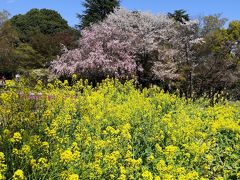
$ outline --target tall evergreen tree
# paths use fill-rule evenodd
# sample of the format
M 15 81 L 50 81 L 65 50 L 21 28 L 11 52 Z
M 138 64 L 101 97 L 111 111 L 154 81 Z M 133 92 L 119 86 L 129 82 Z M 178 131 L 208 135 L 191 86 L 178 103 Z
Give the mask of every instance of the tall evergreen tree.
M 175 10 L 174 13 L 168 13 L 168 15 L 169 17 L 174 19 L 179 22 L 184 23 L 184 21 L 189 21 L 190 19 L 189 14 L 187 14 L 185 10 L 181 9 L 179 10 Z
M 108 14 L 114 11 L 114 8 L 116 8 L 120 6 L 120 0 L 85 0 L 85 3 L 84 1 L 83 5 L 85 8 L 85 12 L 84 10 L 83 14 L 79 14 L 77 15 L 80 20 L 80 24 L 77 26 L 81 29 L 85 29 L 84 28 L 89 26 L 93 23 L 96 23 L 103 20 Z

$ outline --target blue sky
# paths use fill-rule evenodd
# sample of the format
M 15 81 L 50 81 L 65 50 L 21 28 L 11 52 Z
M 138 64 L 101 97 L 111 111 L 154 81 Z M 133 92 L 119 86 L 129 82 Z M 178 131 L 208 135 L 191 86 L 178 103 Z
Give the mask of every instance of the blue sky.
M 156 13 L 161 12 L 163 13 L 172 12 L 177 9 L 185 9 L 190 14 L 193 19 L 200 16 L 212 14 L 217 13 L 222 13 L 224 17 L 228 18 L 229 20 L 233 20 L 240 19 L 240 13 L 239 9 L 240 5 L 240 0 L 180 0 L 121 0 L 121 6 L 128 9 L 135 10 L 139 10 L 151 12 Z M 78 23 L 78 19 L 76 17 L 76 13 L 81 13 L 83 9 L 82 4 L 83 0 L 0 0 L 0 10 L 4 9 L 8 11 L 13 15 L 26 13 L 28 11 L 32 8 L 46 8 L 53 9 L 59 12 L 69 23 L 69 25 L 73 26 Z

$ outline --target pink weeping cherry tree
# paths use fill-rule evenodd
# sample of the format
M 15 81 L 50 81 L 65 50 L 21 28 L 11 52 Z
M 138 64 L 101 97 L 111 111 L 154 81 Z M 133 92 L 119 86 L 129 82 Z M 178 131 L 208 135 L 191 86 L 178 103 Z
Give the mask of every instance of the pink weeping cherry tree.
M 56 74 L 61 76 L 64 75 L 68 76 L 74 73 L 79 74 L 81 77 L 91 79 L 96 78 L 100 79 L 108 76 L 112 77 L 116 77 L 120 79 L 130 78 L 136 75 L 136 63 L 134 59 L 134 46 L 132 46 L 133 39 L 135 38 L 134 34 L 129 34 L 125 32 L 121 29 L 116 26 L 110 26 L 104 22 L 102 23 L 93 25 L 89 28 L 82 31 L 82 36 L 79 42 L 79 48 L 65 52 L 65 53 L 52 62 L 51 68 Z

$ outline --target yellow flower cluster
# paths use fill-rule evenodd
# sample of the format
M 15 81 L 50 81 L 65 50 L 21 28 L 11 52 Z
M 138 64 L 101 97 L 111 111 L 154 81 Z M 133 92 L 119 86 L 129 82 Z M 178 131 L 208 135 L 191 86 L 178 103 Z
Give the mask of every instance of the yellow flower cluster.
M 21 141 L 22 139 L 22 137 L 20 133 L 18 132 L 17 132 L 13 134 L 13 136 L 10 140 L 12 143 L 16 143 Z
M 63 153 L 62 152 L 60 157 L 63 162 L 64 163 L 68 163 L 72 161 L 73 159 L 73 152 L 72 154 L 71 150 L 65 150 Z
M 62 180 L 95 179 L 111 179 L 124 180 L 128 179 L 165 180 L 179 180 L 236 179 L 240 178 L 240 102 L 221 102 L 213 107 L 207 106 L 207 101 L 201 100 L 194 102 L 166 93 L 156 87 L 147 88 L 140 90 L 136 88 L 133 81 L 128 81 L 123 84 L 116 80 L 107 79 L 93 88 L 87 81 L 77 81 L 74 76 L 74 82 L 71 87 L 67 81 L 63 82 L 57 81 L 44 87 L 40 80 L 35 88 L 31 89 L 24 86 L 14 87 L 7 86 L 5 91 L 0 93 L 0 180 L 9 179 L 58 179 Z M 33 91 L 36 97 L 29 96 Z
M 5 156 L 3 152 L 0 152 L 0 180 L 4 180 L 5 178 L 5 176 L 4 175 L 7 169 L 7 165 L 5 163 Z
M 24 175 L 24 172 L 20 169 L 19 169 L 15 171 L 13 176 L 12 179 L 15 180 L 22 180 L 26 179 Z

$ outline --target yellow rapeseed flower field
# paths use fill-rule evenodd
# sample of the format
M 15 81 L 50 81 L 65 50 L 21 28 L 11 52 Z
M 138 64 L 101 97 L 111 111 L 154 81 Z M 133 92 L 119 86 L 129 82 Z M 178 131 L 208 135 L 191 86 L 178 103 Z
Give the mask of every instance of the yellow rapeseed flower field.
M 133 81 L 128 81 L 123 84 L 116 80 L 107 79 L 93 88 L 87 81 L 75 81 L 73 85 L 69 86 L 67 80 L 63 83 L 59 81 L 49 84 L 45 88 L 40 81 L 33 90 L 20 83 L 11 88 L 11 83 L 0 92 L 0 180 L 9 179 L 21 179 L 42 180 L 49 179 L 53 180 L 102 179 L 116 179 L 121 180 L 128 179 L 165 180 L 169 179 L 174 180 L 240 179 L 240 102 L 232 102 L 222 101 L 211 108 L 207 100 L 199 100 L 194 102 L 166 93 L 156 87 L 140 90 L 135 87 Z

